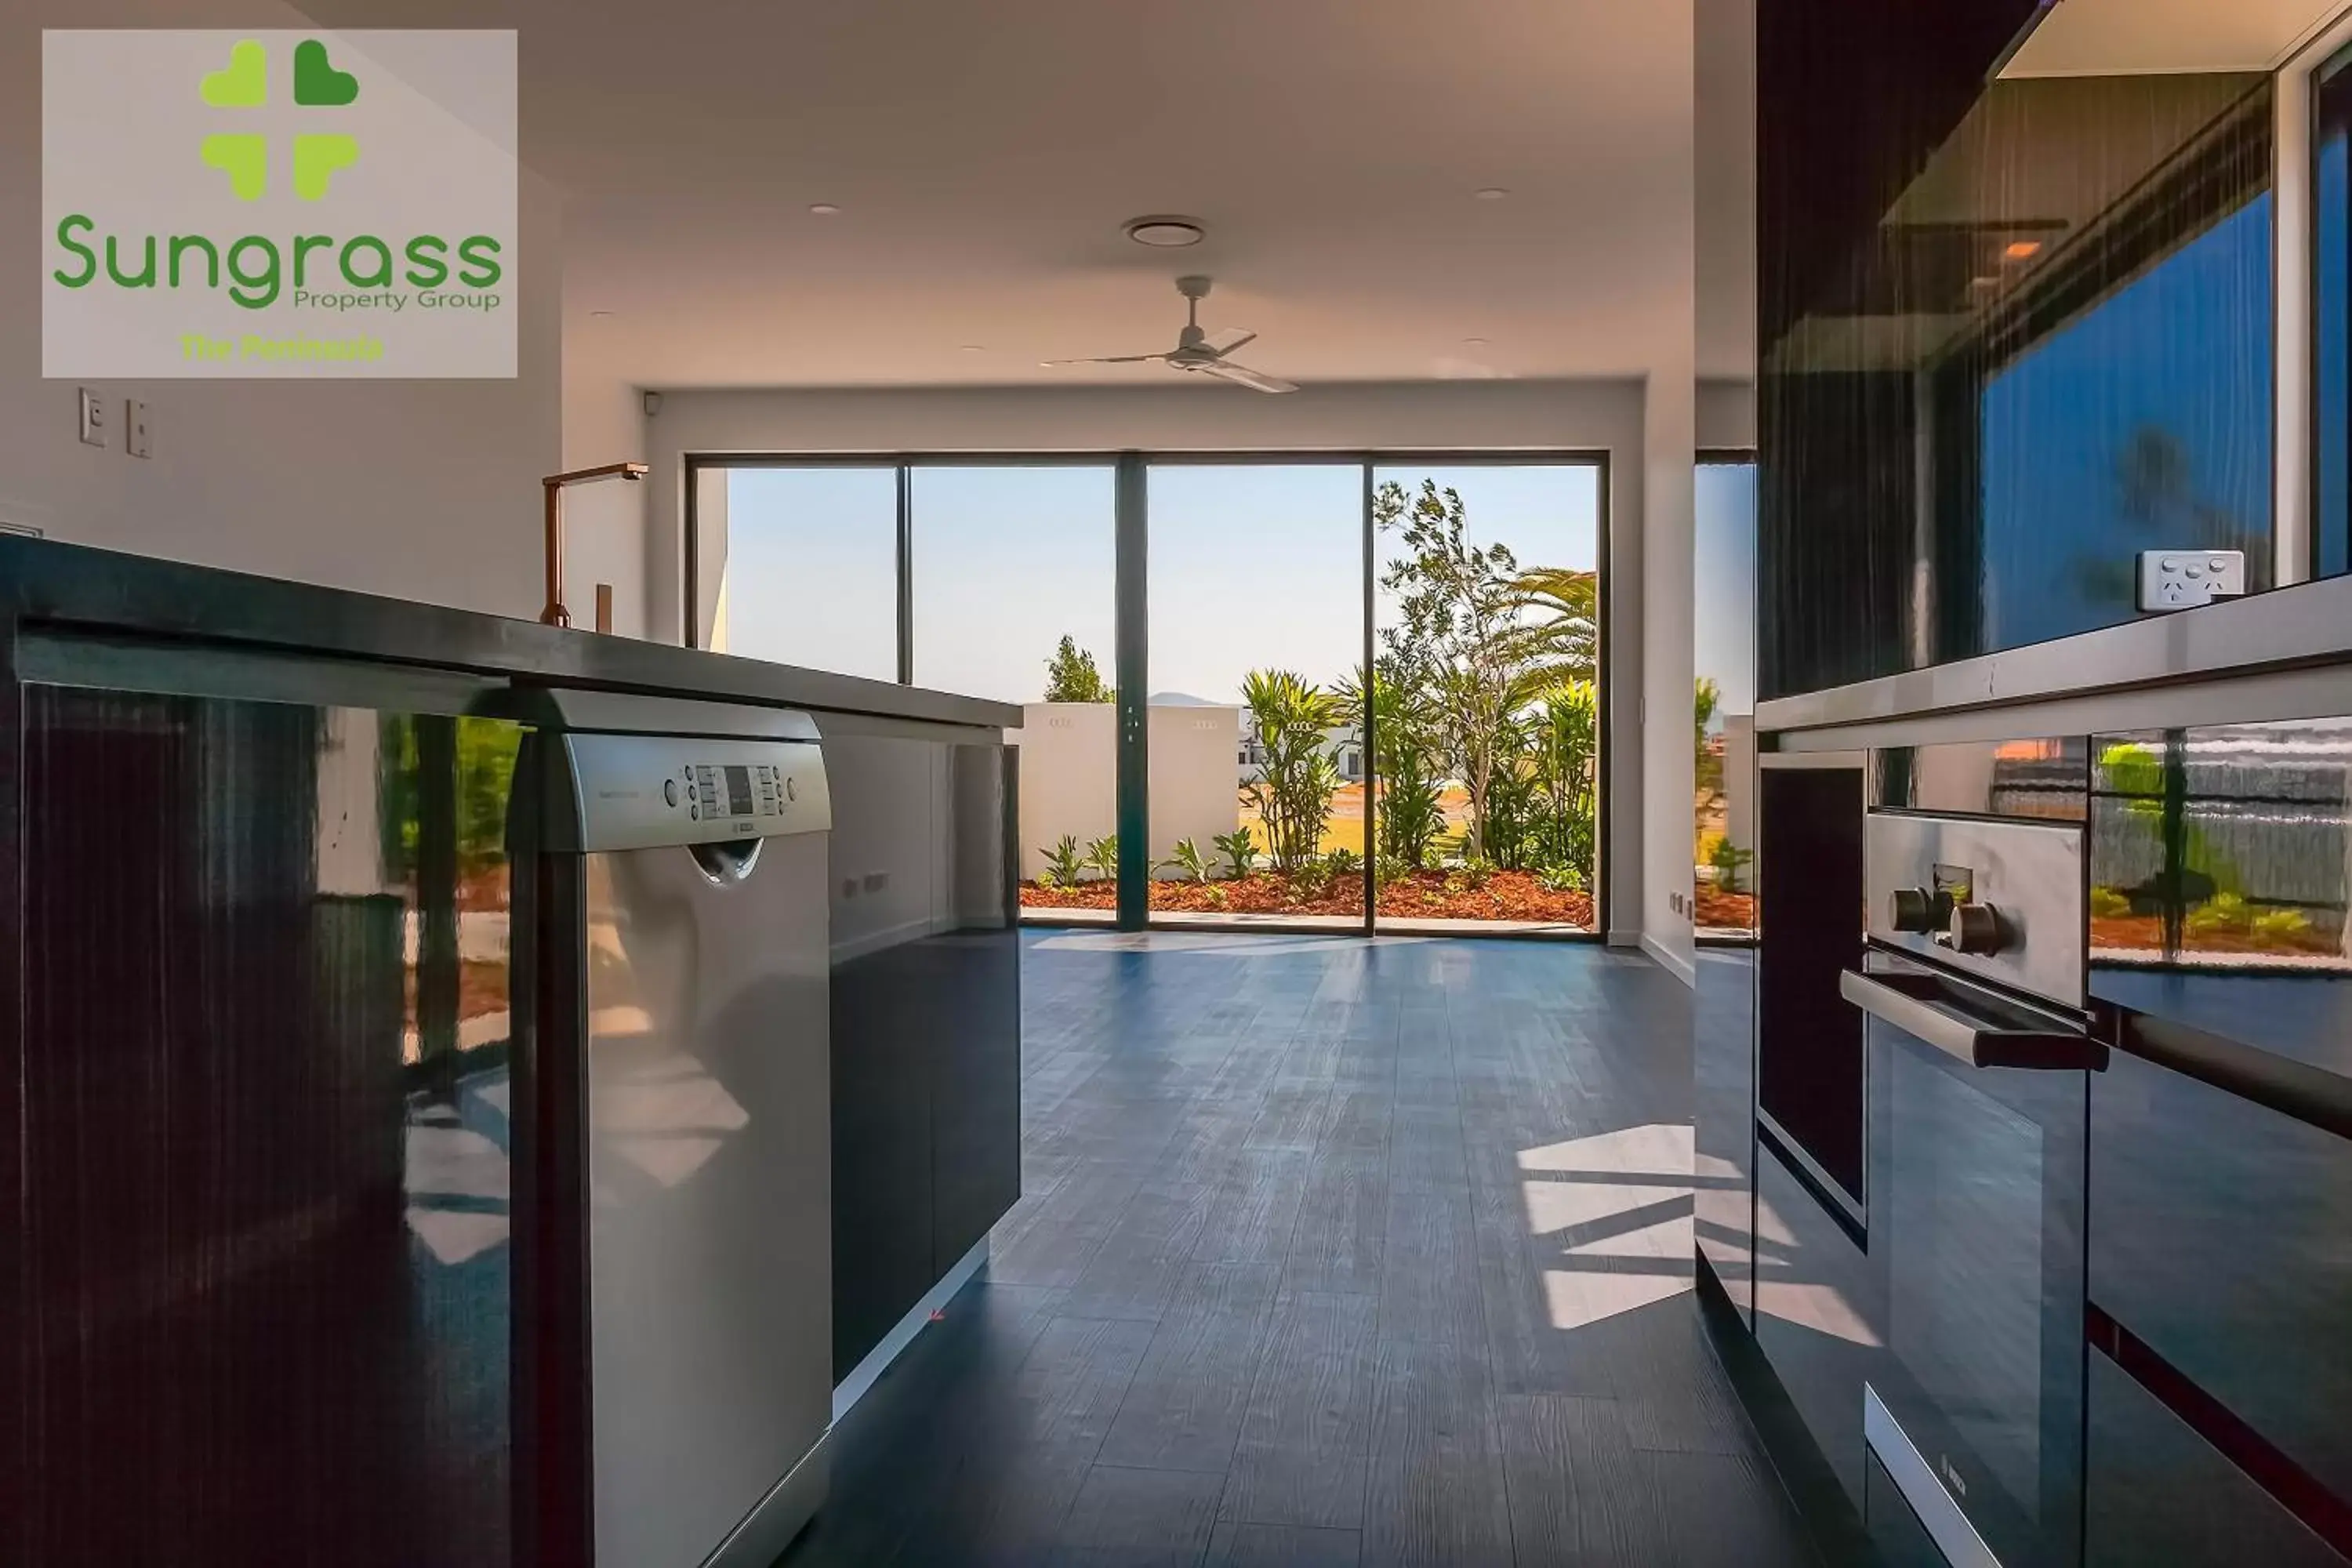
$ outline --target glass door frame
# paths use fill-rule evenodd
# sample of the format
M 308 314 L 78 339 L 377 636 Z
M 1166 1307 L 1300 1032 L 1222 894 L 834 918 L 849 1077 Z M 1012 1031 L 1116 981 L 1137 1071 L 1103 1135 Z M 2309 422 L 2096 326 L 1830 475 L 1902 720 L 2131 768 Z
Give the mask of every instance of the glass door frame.
M 1596 472 L 1598 496 L 1595 534 L 1597 714 L 1592 931 L 1496 931 L 1486 934 L 1500 939 L 1601 942 L 1610 928 L 1612 801 L 1609 774 L 1614 747 L 1611 622 L 1612 472 L 1605 447 L 1178 450 L 707 452 L 683 455 L 681 608 L 686 647 L 699 646 L 699 479 L 706 471 L 736 468 L 894 468 L 897 472 L 896 542 L 898 684 L 914 684 L 912 471 L 922 467 L 1110 467 L 1115 470 L 1116 605 L 1115 686 L 1119 693 L 1117 747 L 1118 830 L 1121 843 L 1145 844 L 1149 819 L 1148 698 L 1149 642 L 1148 477 L 1152 467 L 1355 467 L 1360 471 L 1361 666 L 1370 671 L 1377 656 L 1378 538 L 1374 514 L 1377 469 L 1402 467 L 1589 467 Z M 1184 921 L 1186 930 L 1342 931 L 1368 936 L 1378 934 L 1376 734 L 1372 714 L 1359 715 L 1363 739 L 1365 791 L 1362 916 L 1357 922 L 1304 916 L 1276 923 Z M 1129 931 L 1150 929 L 1149 853 L 1121 857 L 1116 926 Z

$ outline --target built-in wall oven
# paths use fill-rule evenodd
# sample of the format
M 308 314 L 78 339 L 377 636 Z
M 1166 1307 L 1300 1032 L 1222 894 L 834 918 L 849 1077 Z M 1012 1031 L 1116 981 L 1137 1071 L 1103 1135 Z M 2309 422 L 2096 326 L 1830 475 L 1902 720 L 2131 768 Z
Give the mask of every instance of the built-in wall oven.
M 1879 803 L 1864 823 L 1866 910 L 1863 962 L 1842 977 L 1840 992 L 1865 1015 L 1869 1145 L 1867 1237 L 1879 1342 L 1863 1393 L 1864 1524 L 1888 1561 L 2052 1568 L 2078 1561 L 2081 1541 L 2086 1100 L 2089 1079 L 2108 1062 L 2085 1014 L 2084 826 L 2060 814 L 1955 816 L 1898 804 L 1937 800 L 1902 771 L 1936 758 L 1873 759 Z

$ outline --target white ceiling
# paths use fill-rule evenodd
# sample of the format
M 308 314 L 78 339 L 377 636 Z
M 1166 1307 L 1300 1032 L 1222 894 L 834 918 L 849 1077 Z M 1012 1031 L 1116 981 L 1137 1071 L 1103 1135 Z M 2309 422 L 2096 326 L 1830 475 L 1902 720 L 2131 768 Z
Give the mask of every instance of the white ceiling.
M 1597 0 L 308 0 L 325 26 L 513 26 L 521 29 L 524 157 L 564 189 L 566 353 L 646 385 L 940 384 L 1171 378 L 1159 365 L 1047 372 L 1039 359 L 1160 351 L 1183 320 L 1173 275 L 1205 270 L 1218 280 L 1202 320 L 1263 334 L 1240 359 L 1298 381 L 1641 374 L 1661 331 L 1689 331 L 1693 306 L 1672 250 L 1690 242 L 1693 53 L 1688 7 Z M 1741 299 L 1699 313 L 1717 325 L 1698 349 L 1702 374 L 1745 374 L 1748 309 Z M 1198 215 L 1212 237 L 1192 251 L 1150 252 L 1120 237 L 1121 220 L 1155 211 Z

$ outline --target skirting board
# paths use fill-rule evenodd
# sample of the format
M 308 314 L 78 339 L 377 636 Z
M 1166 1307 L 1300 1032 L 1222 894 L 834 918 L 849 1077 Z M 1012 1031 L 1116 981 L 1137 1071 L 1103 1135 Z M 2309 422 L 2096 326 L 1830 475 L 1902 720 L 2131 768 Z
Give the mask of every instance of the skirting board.
M 1695 961 L 1674 952 L 1645 931 L 1641 937 L 1639 945 L 1642 952 L 1679 980 L 1687 987 L 1696 988 Z
M 988 1260 L 990 1241 L 984 1235 L 893 1328 L 835 1390 L 832 1418 L 838 1423 L 930 1321 L 932 1313 L 942 1309 Z

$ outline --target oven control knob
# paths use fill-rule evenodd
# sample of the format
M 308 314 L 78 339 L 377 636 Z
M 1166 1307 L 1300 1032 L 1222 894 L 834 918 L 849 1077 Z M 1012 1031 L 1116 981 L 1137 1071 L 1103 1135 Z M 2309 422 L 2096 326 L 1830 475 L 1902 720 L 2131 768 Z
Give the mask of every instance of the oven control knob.
M 1952 910 L 1945 941 L 1951 949 L 1964 954 L 1986 956 L 1998 953 L 2006 944 L 2008 931 L 1999 912 L 1992 905 L 1972 902 L 1958 904 Z
M 1890 902 L 1889 922 L 1893 930 L 1898 932 L 1924 934 L 1935 931 L 1938 925 L 1940 897 L 1924 889 L 1906 888 L 1894 890 Z

